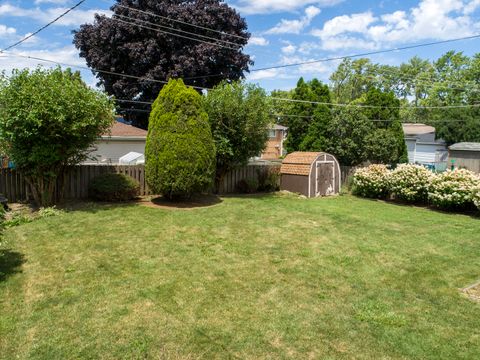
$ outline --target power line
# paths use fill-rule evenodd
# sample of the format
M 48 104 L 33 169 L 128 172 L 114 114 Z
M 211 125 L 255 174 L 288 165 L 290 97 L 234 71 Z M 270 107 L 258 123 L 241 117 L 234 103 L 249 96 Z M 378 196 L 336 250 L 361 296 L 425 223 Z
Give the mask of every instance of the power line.
M 385 106 L 373 105 L 351 104 L 343 104 L 313 101 L 282 98 L 274 97 L 270 97 L 270 99 L 280 101 L 286 101 L 291 102 L 312 104 L 317 105 L 323 105 L 335 107 L 346 107 L 361 108 L 384 109 L 406 109 L 404 108 L 413 109 L 443 109 L 466 108 L 471 108 L 480 107 L 480 103 L 476 104 L 453 105 L 431 106 Z M 116 101 L 122 102 L 133 103 L 137 103 L 149 105 L 153 104 L 153 102 L 123 99 L 116 99 Z
M 4 53 L 3 52 L 11 49 L 21 44 L 29 39 L 33 37 L 56 22 L 69 13 L 78 7 L 86 1 L 87 0 L 81 0 L 76 4 L 54 19 L 34 32 L 13 44 L 0 51 L 0 53 Z
M 428 120 L 424 123 L 438 123 L 453 122 L 451 123 L 469 121 L 473 119 L 436 119 L 432 120 Z M 372 122 L 389 122 L 400 121 L 401 124 L 423 124 L 424 122 L 421 123 L 417 122 L 412 122 L 404 123 L 397 119 L 368 119 L 364 119 Z M 143 112 L 141 113 L 151 113 L 151 110 L 132 108 L 119 108 L 118 111 Z M 291 115 L 269 114 L 270 116 L 275 117 L 289 117 L 308 118 L 312 120 L 313 116 Z
M 380 54 L 393 52 L 413 49 L 423 47 L 431 46 L 448 43 L 475 39 L 480 38 L 480 34 L 471 36 L 456 38 L 439 41 L 417 44 L 400 47 L 386 49 L 343 56 L 332 57 L 315 60 L 286 64 L 273 66 L 254 69 L 251 69 L 250 72 L 255 72 L 276 69 L 300 66 L 304 65 L 308 65 L 325 62 L 335 61 L 354 58 L 363 57 Z M 201 78 L 214 77 L 222 76 L 222 74 L 203 75 Z M 193 79 L 198 77 L 192 77 L 190 78 L 185 78 L 185 80 Z
M 157 24 L 140 19 L 126 16 L 118 14 L 114 14 L 113 16 L 120 17 L 125 19 L 139 21 L 145 24 L 154 26 L 183 33 L 188 35 L 192 35 L 207 39 L 224 43 L 235 46 L 241 46 L 241 44 L 236 43 L 216 38 L 203 35 L 174 28 Z
M 3 56 L 12 56 L 44 62 L 67 67 L 74 68 L 91 71 L 99 73 L 103 73 L 122 77 L 135 79 L 144 81 L 153 82 L 164 84 L 168 84 L 168 81 L 160 80 L 144 77 L 127 74 L 110 71 L 91 68 L 84 66 L 77 65 L 65 63 L 39 57 L 19 54 L 17 53 L 7 52 L 9 53 L 3 53 Z M 193 85 L 188 85 L 191 87 L 200 90 L 211 90 L 208 88 L 195 86 Z
M 480 104 L 451 105 L 435 106 L 413 106 L 385 107 L 373 105 L 351 104 L 332 103 L 301 100 L 274 97 L 270 97 L 271 100 L 301 103 L 305 103 L 319 105 L 324 105 L 336 107 L 347 107 L 368 108 L 391 109 L 401 109 L 405 108 L 414 109 L 442 109 L 465 108 L 473 108 L 480 107 Z M 153 79 L 149 78 L 103 70 L 96 69 L 83 66 L 63 63 L 38 57 L 18 54 L 9 52 L 7 56 L 9 55 L 46 62 L 69 67 L 82 69 L 102 73 L 145 81 L 158 82 L 158 83 L 167 84 L 167 81 Z M 209 88 L 196 86 L 195 86 L 190 87 L 201 90 L 213 90 Z M 135 102 L 135 100 L 130 100 L 130 102 Z
M 150 30 L 169 35 L 175 36 L 177 37 L 195 41 L 212 45 L 228 49 L 237 51 L 238 49 L 220 44 L 219 43 L 211 42 L 182 35 L 154 28 L 139 24 L 132 22 L 125 21 L 117 18 L 112 17 L 111 20 L 130 25 L 138 26 L 139 27 Z
M 190 26 L 201 29 L 218 33 L 223 35 L 230 36 L 244 40 L 248 40 L 248 38 L 247 37 L 229 33 L 227 33 L 223 31 L 212 29 L 207 27 L 194 24 L 183 21 L 176 19 L 174 19 L 157 14 L 134 8 L 126 6 L 119 4 L 115 4 L 114 6 L 126 9 L 147 15 L 153 16 L 159 18 L 170 21 Z M 108 1 L 103 1 L 106 2 Z

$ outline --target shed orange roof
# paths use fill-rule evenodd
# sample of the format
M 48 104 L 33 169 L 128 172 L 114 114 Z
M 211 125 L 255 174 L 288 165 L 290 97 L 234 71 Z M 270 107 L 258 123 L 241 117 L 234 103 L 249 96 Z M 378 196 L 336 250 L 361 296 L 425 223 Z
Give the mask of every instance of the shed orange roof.
M 281 173 L 283 174 L 300 175 L 307 176 L 310 174 L 311 168 L 312 163 L 323 153 L 320 152 L 295 152 L 286 156 L 282 163 L 281 169 Z
M 147 137 L 147 131 L 143 129 L 116 121 L 108 131 L 101 136 L 106 137 Z

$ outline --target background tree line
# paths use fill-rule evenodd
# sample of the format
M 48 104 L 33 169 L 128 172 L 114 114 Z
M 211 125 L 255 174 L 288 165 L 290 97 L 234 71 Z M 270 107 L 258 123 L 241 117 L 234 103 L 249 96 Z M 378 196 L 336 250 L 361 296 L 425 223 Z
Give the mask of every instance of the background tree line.
M 272 91 L 274 112 L 278 117 L 278 122 L 290 128 L 287 143 L 287 151 L 328 151 L 336 155 L 344 165 L 355 165 L 367 161 L 389 164 L 407 161 L 407 156 L 401 123 L 413 122 L 430 124 L 436 128 L 437 138 L 442 138 L 449 144 L 464 141 L 480 141 L 480 107 L 468 105 L 480 104 L 480 54 L 470 57 L 451 51 L 432 62 L 415 57 L 399 66 L 392 66 L 372 63 L 369 59 L 362 58 L 357 60 L 345 59 L 330 77 L 330 87 L 315 79 L 307 82 L 300 78 L 295 89 L 288 91 Z M 294 100 L 318 102 L 325 104 L 313 104 L 298 102 L 285 103 L 274 98 L 288 98 Z M 451 108 L 429 108 L 429 107 L 455 106 Z M 335 104 L 349 104 L 352 106 L 339 106 Z

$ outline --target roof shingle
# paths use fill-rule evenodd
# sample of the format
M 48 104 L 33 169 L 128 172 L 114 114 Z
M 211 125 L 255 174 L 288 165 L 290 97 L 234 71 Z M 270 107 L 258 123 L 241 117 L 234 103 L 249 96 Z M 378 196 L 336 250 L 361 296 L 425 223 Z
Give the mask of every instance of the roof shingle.
M 147 131 L 143 129 L 129 125 L 116 121 L 108 131 L 101 136 L 104 137 L 147 137 Z

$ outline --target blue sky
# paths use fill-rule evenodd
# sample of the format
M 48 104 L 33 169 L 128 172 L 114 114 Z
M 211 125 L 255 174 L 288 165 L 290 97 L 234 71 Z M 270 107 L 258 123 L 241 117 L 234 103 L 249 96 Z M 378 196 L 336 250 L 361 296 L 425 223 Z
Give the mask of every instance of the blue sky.
M 336 56 L 340 56 L 413 44 L 480 34 L 480 0 L 389 0 L 380 1 L 366 0 L 358 1 L 336 0 L 227 0 L 229 4 L 237 8 L 242 16 L 246 17 L 252 37 L 245 51 L 254 57 L 255 64 L 253 69 Z M 18 53 L 40 57 L 80 66 L 85 65 L 72 44 L 72 31 L 83 23 L 92 21 L 95 12 L 106 12 L 114 0 L 87 0 L 82 6 L 51 27 L 13 50 Z M 57 16 L 79 0 L 0 0 L 0 48 L 3 48 L 27 35 Z M 269 90 L 293 88 L 300 75 L 310 80 L 313 76 L 326 81 L 339 62 L 330 62 L 292 68 L 261 71 L 249 74 L 248 80 L 259 84 Z M 373 56 L 371 61 L 395 65 L 407 60 L 415 55 L 434 60 L 450 49 L 466 52 L 469 56 L 480 51 L 480 40 L 469 40 L 461 42 Z M 0 57 L 0 68 L 8 71 L 16 67 L 36 67 L 39 61 L 8 57 Z M 95 80 L 88 71 L 82 71 L 87 84 L 95 85 Z

